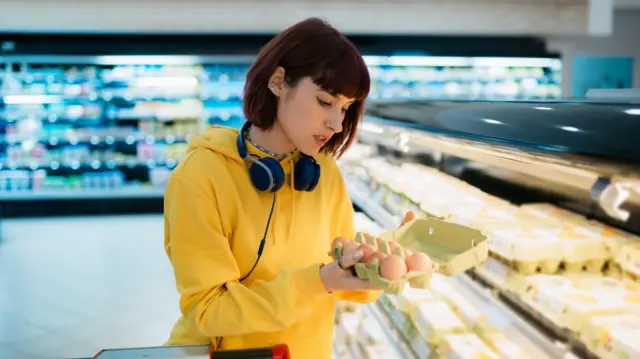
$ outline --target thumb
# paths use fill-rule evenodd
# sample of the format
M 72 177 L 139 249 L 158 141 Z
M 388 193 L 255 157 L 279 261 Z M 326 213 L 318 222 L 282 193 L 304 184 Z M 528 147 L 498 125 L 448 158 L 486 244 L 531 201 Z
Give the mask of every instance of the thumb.
M 342 257 L 342 264 L 345 268 L 350 267 L 354 265 L 360 261 L 363 257 L 363 251 L 359 249 L 352 254 L 349 255 L 349 254 Z
M 415 215 L 413 211 L 407 211 L 403 220 L 400 225 L 400 227 L 404 226 L 405 224 L 409 222 L 415 218 Z

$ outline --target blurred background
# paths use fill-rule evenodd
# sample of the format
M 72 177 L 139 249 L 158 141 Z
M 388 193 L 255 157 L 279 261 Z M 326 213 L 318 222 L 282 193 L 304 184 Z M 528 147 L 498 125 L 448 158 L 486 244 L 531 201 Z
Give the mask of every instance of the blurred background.
M 161 1 L 0 0 L 0 358 L 89 358 L 100 349 L 158 346 L 164 343 L 179 312 L 172 270 L 163 252 L 162 197 L 167 178 L 183 156 L 190 137 L 215 124 L 239 128 L 244 121 L 241 103 L 245 75 L 259 49 L 277 33 L 305 17 L 320 16 L 348 35 L 363 54 L 373 80 L 367 116 L 413 121 L 417 117 L 382 111 L 382 103 L 422 103 L 434 108 L 476 103 L 540 103 L 538 110 L 569 103 L 585 111 L 554 118 L 569 136 L 582 129 L 573 120 L 590 112 L 585 99 L 591 89 L 625 90 L 640 87 L 640 0 L 351 0 L 314 2 L 309 0 Z M 528 324 L 541 341 L 571 343 L 561 355 L 551 349 L 545 355 L 604 356 L 577 336 L 571 340 L 528 323 L 534 320 L 503 308 L 499 299 L 485 299 L 486 311 L 505 310 L 503 322 Z M 613 134 L 603 132 L 589 138 L 594 148 L 605 148 L 607 159 L 596 174 L 638 173 L 636 167 L 619 166 L 611 144 Z M 386 313 L 375 306 L 373 314 L 359 314 L 358 325 L 371 320 L 408 343 L 401 330 L 394 332 Z M 385 228 L 384 220 L 365 213 L 376 204 L 357 204 L 360 228 Z M 389 163 L 417 162 L 433 167 L 422 155 L 408 158 L 403 146 L 395 142 L 386 150 L 394 155 Z M 603 221 L 635 238 L 636 225 L 630 221 L 603 214 Z M 357 155 L 384 159 L 382 145 L 361 142 Z M 336 357 L 372 357 L 356 350 L 349 344 L 336 345 Z M 505 200 L 513 202 L 528 196 L 529 189 L 506 190 L 498 191 Z M 427 357 L 407 343 L 408 350 L 386 353 L 384 357 Z M 482 291 L 475 279 L 463 280 L 470 297 Z M 342 167 L 350 174 L 363 166 L 353 158 Z M 588 198 L 594 180 L 594 176 L 575 198 Z M 563 148 L 564 137 L 555 137 L 546 145 Z M 626 105 L 627 116 L 640 116 L 640 111 Z M 582 208 L 594 208 L 593 199 L 581 200 Z M 368 118 L 369 133 L 382 133 Z M 542 162 L 558 164 L 555 154 Z M 511 116 L 530 116 L 516 108 Z M 628 358 L 639 358 L 637 345 Z M 484 145 L 506 141 L 498 136 Z M 442 145 L 432 158 L 442 158 Z M 475 132 L 476 139 L 492 136 Z M 466 156 L 458 150 L 453 158 Z M 589 153 L 601 159 L 604 153 Z

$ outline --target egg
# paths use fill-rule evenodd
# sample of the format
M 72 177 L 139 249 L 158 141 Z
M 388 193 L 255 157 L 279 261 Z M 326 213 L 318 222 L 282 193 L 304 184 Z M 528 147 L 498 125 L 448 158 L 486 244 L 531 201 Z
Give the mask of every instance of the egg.
M 378 259 L 379 263 L 382 263 L 383 260 L 387 258 L 387 256 L 385 253 L 379 252 L 375 252 L 373 253 L 372 253 L 368 260 L 365 262 L 367 267 L 370 268 L 374 259 Z
M 417 252 L 406 258 L 406 264 L 408 271 L 423 271 L 433 269 L 433 264 L 429 257 L 425 253 Z
M 376 251 L 375 247 L 371 244 L 370 243 L 366 243 L 361 245 L 359 249 L 363 250 L 363 257 L 362 262 L 367 262 L 372 255 L 372 254 L 376 252 Z
M 405 259 L 411 257 L 409 256 L 413 255 L 413 252 L 412 251 L 406 248 L 403 248 L 404 253 L 405 257 Z
M 384 278 L 391 281 L 396 280 L 401 278 L 407 274 L 407 266 L 404 260 L 399 256 L 395 255 L 391 255 L 386 258 L 381 262 L 380 269 L 380 275 Z

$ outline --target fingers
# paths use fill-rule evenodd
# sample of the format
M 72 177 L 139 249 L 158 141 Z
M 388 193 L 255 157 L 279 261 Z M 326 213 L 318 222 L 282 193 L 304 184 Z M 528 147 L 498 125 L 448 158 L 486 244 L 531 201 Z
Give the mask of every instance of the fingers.
M 357 243 L 353 241 L 349 241 L 347 245 L 344 247 L 344 251 L 343 252 L 344 256 L 353 256 L 359 247 L 360 245 Z
M 400 225 L 400 227 L 404 226 L 405 224 L 414 219 L 415 219 L 415 215 L 413 211 L 409 211 L 407 212 L 406 212 L 405 216 Z
M 360 261 L 363 257 L 363 251 L 361 250 L 356 250 L 349 254 L 345 250 L 345 254 L 341 259 L 341 263 L 344 270 L 344 268 L 348 268 L 354 265 Z

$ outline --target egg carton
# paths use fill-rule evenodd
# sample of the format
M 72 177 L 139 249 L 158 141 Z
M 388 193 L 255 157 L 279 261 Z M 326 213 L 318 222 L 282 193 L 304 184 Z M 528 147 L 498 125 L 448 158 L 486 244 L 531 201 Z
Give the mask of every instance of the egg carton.
M 379 246 L 375 238 L 365 238 L 365 233 L 357 232 L 355 242 L 362 244 L 368 242 L 377 250 L 383 252 L 388 255 L 392 254 L 389 242 L 394 241 L 398 244 L 393 253 L 404 258 L 403 248 L 416 252 L 423 252 L 429 256 L 436 267 L 421 271 L 411 271 L 401 278 L 396 280 L 390 281 L 380 276 L 380 264 L 377 259 L 373 259 L 369 268 L 365 263 L 358 263 L 353 267 L 355 274 L 359 279 L 366 280 L 383 289 L 385 293 L 398 295 L 408 285 L 413 288 L 428 288 L 434 270 L 446 276 L 452 276 L 463 272 L 480 264 L 488 258 L 488 246 L 487 237 L 481 232 L 475 229 L 433 218 L 420 218 L 411 221 L 395 230 L 384 233 L 380 236 L 381 240 Z M 343 250 L 342 246 L 337 246 L 331 256 L 336 259 L 342 256 Z
M 594 259 L 582 261 L 570 261 L 553 259 L 532 261 L 516 260 L 503 257 L 500 253 L 490 251 L 490 256 L 511 268 L 524 275 L 528 275 L 540 273 L 545 274 L 585 273 L 602 273 L 605 268 L 606 260 L 602 259 Z

